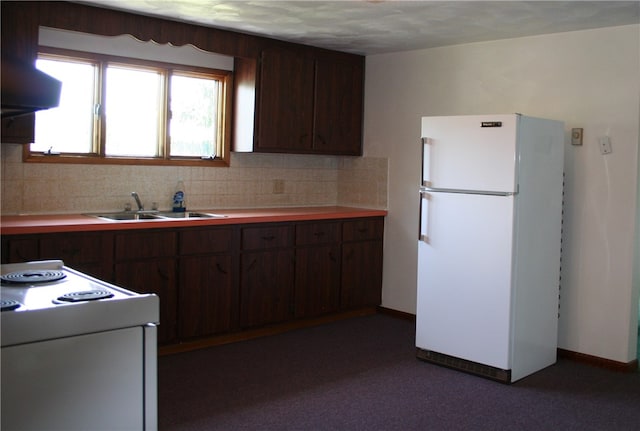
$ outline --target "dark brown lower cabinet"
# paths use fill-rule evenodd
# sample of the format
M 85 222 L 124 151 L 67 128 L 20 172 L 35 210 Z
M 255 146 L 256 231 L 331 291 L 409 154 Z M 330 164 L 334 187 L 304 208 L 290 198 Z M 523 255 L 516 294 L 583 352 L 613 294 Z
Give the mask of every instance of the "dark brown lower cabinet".
M 340 247 L 336 245 L 325 245 L 321 246 L 298 248 L 296 252 L 295 304 L 295 318 L 311 317 L 338 311 L 340 304 Z
M 23 236 L 2 236 L 2 263 L 17 263 L 38 260 L 59 259 L 63 261 L 66 266 L 103 280 L 110 281 L 113 250 L 113 240 L 111 234 L 99 232 L 81 232 L 77 233 L 57 233 Z
M 68 266 L 139 293 L 156 293 L 160 299 L 159 344 L 164 345 L 287 321 L 379 305 L 381 300 L 384 217 L 367 217 L 357 219 L 323 220 L 180 228 L 11 235 L 2 235 L 2 264 L 41 259 L 63 259 Z
M 337 221 L 318 221 L 296 224 L 295 240 L 296 244 L 295 279 L 295 318 L 312 317 L 338 311 L 340 303 L 340 245 L 341 223 Z
M 227 332 L 235 327 L 237 319 L 235 310 L 237 305 L 236 291 L 232 284 L 232 260 L 230 255 L 214 255 L 212 256 L 195 256 L 183 257 L 179 258 L 178 311 L 178 338 L 183 339 L 206 336 Z
M 341 309 L 351 309 L 381 305 L 381 300 L 383 245 L 383 234 L 384 222 L 382 217 L 344 221 L 343 226 L 341 297 Z
M 139 293 L 153 293 L 159 296 L 160 302 L 160 324 L 158 328 L 158 344 L 169 344 L 177 341 L 177 326 L 176 287 L 176 259 L 171 257 L 115 263 L 115 284 Z
M 343 268 L 342 277 L 341 308 L 346 309 L 352 309 L 364 307 L 376 306 L 380 305 L 381 301 L 382 267 L 382 242 L 376 241 L 367 241 L 363 242 L 343 244 Z
M 241 259 L 240 292 L 240 326 L 244 328 L 285 321 L 293 318 L 293 307 L 294 257 L 293 249 L 278 249 L 243 253 Z
M 145 231 L 126 231 L 118 232 L 115 236 L 115 284 L 139 293 L 154 293 L 159 296 L 160 304 L 160 324 L 158 328 L 158 344 L 169 344 L 177 341 L 177 232 L 169 229 L 157 229 Z

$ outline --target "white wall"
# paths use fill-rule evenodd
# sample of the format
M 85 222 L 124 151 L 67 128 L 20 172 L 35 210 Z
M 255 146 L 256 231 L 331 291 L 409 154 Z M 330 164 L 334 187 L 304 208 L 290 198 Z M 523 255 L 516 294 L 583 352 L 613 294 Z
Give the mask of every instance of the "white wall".
M 371 56 L 367 57 L 365 100 L 365 156 L 388 157 L 389 181 L 384 270 L 383 306 L 414 314 L 416 301 L 416 244 L 418 228 L 418 197 L 420 116 L 505 113 L 515 112 L 565 121 L 567 133 L 565 153 L 565 202 L 559 347 L 569 350 L 625 363 L 635 359 L 639 285 L 634 285 L 634 230 L 636 226 L 640 113 L 640 25 L 632 25 Z M 574 127 L 584 127 L 584 146 L 569 146 L 568 131 Z M 606 135 L 611 139 L 613 152 L 605 157 L 599 153 L 598 138 Z

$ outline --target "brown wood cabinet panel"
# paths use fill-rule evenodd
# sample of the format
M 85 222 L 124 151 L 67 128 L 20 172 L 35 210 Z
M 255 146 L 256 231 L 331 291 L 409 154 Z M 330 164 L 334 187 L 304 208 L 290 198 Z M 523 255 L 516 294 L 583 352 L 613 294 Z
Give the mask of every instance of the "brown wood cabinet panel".
M 176 282 L 177 276 L 176 259 L 169 257 L 150 260 L 122 262 L 115 265 L 115 284 L 139 293 L 154 293 L 160 297 L 160 324 L 158 328 L 158 343 L 163 345 L 177 341 L 177 301 Z
M 296 245 L 307 245 L 333 243 L 340 241 L 340 222 L 318 222 L 316 223 L 308 223 L 296 225 Z
M 6 2 L 0 2 L 1 12 L 1 24 L 0 28 L 1 34 L 1 52 L 3 60 L 8 57 L 16 58 L 27 63 L 34 63 L 37 52 L 38 29 L 37 16 L 26 7 L 24 2 Z M 0 143 L 12 143 L 25 144 L 34 142 L 34 130 L 35 118 L 34 113 L 20 116 L 2 119 L 0 127 Z
M 259 68 L 258 100 L 256 118 L 257 135 L 254 151 L 328 154 L 361 155 L 362 147 L 364 61 L 362 57 L 309 48 L 297 50 L 291 50 L 279 47 L 263 51 Z
M 113 244 L 112 237 L 108 233 L 94 232 L 82 233 L 50 234 L 19 236 L 6 236 L 2 238 L 2 263 L 15 263 L 40 260 L 60 259 L 67 266 L 108 282 L 112 281 Z
M 240 292 L 240 327 L 249 327 L 289 320 L 293 317 L 294 249 L 276 249 L 262 252 L 244 252 L 241 257 Z
M 347 221 L 343 223 L 343 235 L 342 237 L 343 241 L 359 241 L 373 239 L 383 240 L 384 224 L 384 219 L 381 217 L 376 217 L 374 218 L 364 218 L 351 221 Z
M 253 250 L 292 246 L 293 232 L 293 225 L 262 225 L 265 227 L 248 227 L 242 228 L 241 239 L 241 250 Z
M 362 241 L 362 242 L 343 243 L 342 256 L 341 305 L 341 309 L 350 309 L 380 305 L 381 301 L 382 271 L 382 261 L 383 245 L 382 241 Z
M 37 236 L 29 236 L 25 237 L 19 236 L 2 236 L 2 263 L 18 263 L 36 260 L 40 259 L 39 246 L 39 240 Z
M 338 244 L 326 245 L 296 248 L 295 303 L 295 317 L 310 317 L 337 311 L 340 304 L 340 248 Z
M 55 234 L 43 235 L 40 241 L 40 259 L 62 259 L 66 266 L 70 267 L 79 271 L 87 273 L 102 280 L 111 281 L 112 277 L 111 265 L 113 261 L 113 238 L 109 233 L 95 232 L 84 232 L 80 233 Z
M 202 229 L 192 229 L 180 231 L 178 242 L 178 251 L 180 255 L 218 253 L 231 251 L 232 232 L 232 228 L 204 228 Z
M 237 326 L 238 316 L 238 299 L 237 290 L 233 289 L 232 278 L 232 259 L 230 255 L 214 255 L 212 256 L 197 256 L 183 257 L 179 259 L 178 316 L 178 335 L 180 339 L 205 336 L 229 331 Z
M 259 78 L 257 137 L 255 144 L 257 150 L 285 152 L 290 151 L 310 151 L 312 147 L 313 109 L 313 70 L 314 64 L 312 59 L 308 57 L 302 52 L 279 49 L 271 49 L 263 51 L 260 61 L 260 80 Z
M 316 62 L 316 68 L 315 81 L 316 85 L 315 98 L 315 117 L 313 141 L 313 149 L 315 153 L 331 154 L 362 155 L 362 146 L 363 78 L 364 74 L 363 59 L 358 57 L 347 60 L 343 59 L 319 57 Z
M 167 256 L 174 257 L 177 253 L 176 240 L 177 232 L 169 230 L 160 229 L 152 231 L 123 231 L 116 235 L 115 244 L 115 255 L 117 261 L 136 259 L 144 259 Z
M 35 260 L 41 258 L 61 258 L 73 268 L 96 275 L 99 267 L 108 274 L 101 278 L 127 289 L 142 293 L 156 293 L 160 298 L 159 343 L 164 345 L 268 324 L 379 305 L 381 300 L 384 217 L 364 217 L 356 219 L 323 220 L 200 227 L 2 236 L 2 263 Z

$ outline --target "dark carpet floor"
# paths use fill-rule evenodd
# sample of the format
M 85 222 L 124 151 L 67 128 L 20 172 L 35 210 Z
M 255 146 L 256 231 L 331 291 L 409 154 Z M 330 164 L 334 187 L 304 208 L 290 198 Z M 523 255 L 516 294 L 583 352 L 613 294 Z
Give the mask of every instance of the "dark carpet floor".
M 415 358 L 414 326 L 411 322 L 379 314 L 294 331 L 284 334 L 159 358 L 159 430 L 531 430 L 640 430 L 640 373 L 621 373 L 565 360 L 510 385 L 506 385 L 420 361 Z

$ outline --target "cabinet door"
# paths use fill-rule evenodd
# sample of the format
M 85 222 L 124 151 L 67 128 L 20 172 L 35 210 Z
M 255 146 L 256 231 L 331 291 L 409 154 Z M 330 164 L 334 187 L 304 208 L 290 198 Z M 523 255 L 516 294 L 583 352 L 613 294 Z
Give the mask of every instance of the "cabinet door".
M 340 249 L 339 245 L 341 228 L 341 223 L 337 221 L 320 221 L 316 222 L 297 223 L 295 233 L 296 250 L 295 287 L 294 297 L 295 305 L 295 317 L 308 317 L 320 315 L 338 310 L 340 298 Z
M 376 306 L 381 304 L 384 219 L 380 217 L 350 220 L 343 223 L 342 240 L 343 238 L 342 262 L 341 309 L 348 309 Z
M 106 233 L 96 232 L 88 232 L 84 233 L 74 233 L 43 235 L 40 241 L 40 259 L 62 259 L 66 266 L 91 275 L 105 281 L 111 281 L 112 276 L 111 272 L 112 256 L 112 236 Z
M 160 324 L 158 328 L 158 342 L 163 345 L 177 340 L 177 264 L 176 255 L 177 245 L 176 232 L 159 229 L 147 231 L 125 231 L 117 233 L 115 239 L 115 284 L 140 293 L 156 293 L 160 299 Z
M 241 290 L 240 323 L 241 327 L 248 327 L 288 320 L 292 317 L 292 302 L 294 275 L 294 254 L 293 249 L 276 249 L 257 252 L 246 252 L 241 255 Z
M 4 236 L 2 239 L 2 263 L 18 263 L 38 260 L 40 256 L 39 251 L 39 242 L 36 237 Z
M 176 259 L 168 257 L 147 260 L 120 262 L 115 265 L 115 284 L 139 293 L 154 293 L 160 297 L 160 324 L 158 328 L 158 344 L 165 344 L 175 341 L 177 337 L 177 304 L 176 281 Z
M 213 255 L 209 256 L 193 256 L 180 258 L 179 263 L 180 269 L 178 295 L 178 313 L 179 317 L 178 334 L 180 339 L 209 335 L 228 331 L 237 326 L 237 309 L 238 299 L 232 285 L 232 267 L 230 255 Z
M 382 241 L 364 241 L 343 244 L 342 256 L 342 275 L 341 308 L 348 309 L 381 305 L 382 270 L 382 260 L 383 246 Z
M 295 303 L 295 317 L 309 317 L 337 311 L 339 307 L 340 299 L 340 250 L 338 245 L 321 245 L 323 246 L 299 247 L 296 251 Z
M 363 75 L 363 59 L 348 59 L 318 58 L 316 63 L 315 124 L 313 140 L 313 153 L 356 155 L 362 155 Z
M 1 28 L 2 54 L 3 60 L 7 57 L 17 58 L 27 63 L 34 63 L 37 55 L 38 35 L 38 26 L 37 21 L 39 17 L 19 2 L 2 2 Z M 34 134 L 35 114 L 27 114 L 20 116 L 1 119 L 0 130 L 0 143 L 6 143 L 26 144 L 34 141 Z
M 298 52 L 272 49 L 263 51 L 261 58 L 258 95 L 257 134 L 257 139 L 255 146 L 256 151 L 291 152 L 307 152 L 311 151 L 313 120 L 313 82 L 314 67 L 312 59 Z

